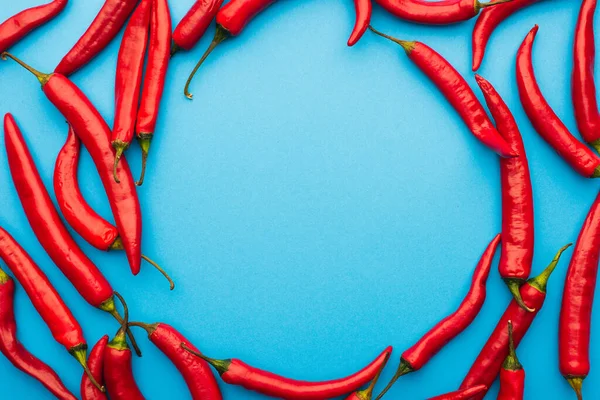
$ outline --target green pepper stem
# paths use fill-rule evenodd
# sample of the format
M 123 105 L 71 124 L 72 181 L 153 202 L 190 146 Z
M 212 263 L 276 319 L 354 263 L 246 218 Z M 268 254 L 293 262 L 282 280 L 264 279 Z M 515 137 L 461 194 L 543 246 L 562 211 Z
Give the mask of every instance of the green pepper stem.
M 94 377 L 88 367 L 87 362 L 87 346 L 79 346 L 76 348 L 71 350 L 70 352 L 73 356 L 80 364 L 83 368 L 87 376 L 95 387 L 99 390 L 104 393 L 106 391 L 105 387 L 99 384 Z
M 220 375 L 222 375 L 227 372 L 231 363 L 231 360 L 218 360 L 207 357 L 199 352 L 189 348 L 186 344 L 182 342 L 181 347 L 188 352 L 200 358 L 208 363 L 214 367 Z
M 375 387 L 378 381 L 390 358 L 390 354 L 388 353 L 385 358 L 383 363 L 379 370 L 372 380 L 368 387 L 364 390 L 357 392 L 357 396 L 362 400 L 371 400 L 373 393 Z
M 6 60 L 7 57 L 12 59 L 35 76 L 41 84 L 43 86 L 48 82 L 52 74 L 46 74 L 39 71 L 30 66 L 18 58 L 7 52 L 3 52 L 0 56 L 1 60 Z
M 170 290 L 173 290 L 175 286 L 174 282 L 164 269 L 161 267 L 155 262 L 148 257 L 144 255 L 141 255 L 142 259 L 143 259 L 150 264 L 162 274 L 168 281 L 170 285 Z
M 527 306 L 524 302 L 521 295 L 520 290 L 521 285 L 525 282 L 523 281 L 525 280 L 508 278 L 504 280 L 509 290 L 517 304 L 523 309 L 528 312 L 533 312 L 536 310 Z
M 527 281 L 529 285 L 537 289 L 542 293 L 546 293 L 547 284 L 550 276 L 556 267 L 558 263 L 563 252 L 570 247 L 573 243 L 569 243 L 561 248 L 557 253 L 551 262 L 547 267 L 542 273 L 536 277 L 532 278 Z
M 513 336 L 513 326 L 512 321 L 508 320 L 508 325 L 509 352 L 503 364 L 503 369 L 510 371 L 517 371 L 523 369 L 522 365 L 520 363 L 516 354 Z
M 400 363 L 397 370 L 395 374 L 387 385 L 383 390 L 375 399 L 378 400 L 382 398 L 391 388 L 400 377 L 409 373 L 414 372 L 414 370 L 407 361 L 401 358 Z
M 398 44 L 404 49 L 407 54 L 409 54 L 413 51 L 415 46 L 415 42 L 401 40 L 386 34 L 376 29 L 371 25 L 369 25 L 369 29 L 374 33 L 378 35 L 394 42 Z

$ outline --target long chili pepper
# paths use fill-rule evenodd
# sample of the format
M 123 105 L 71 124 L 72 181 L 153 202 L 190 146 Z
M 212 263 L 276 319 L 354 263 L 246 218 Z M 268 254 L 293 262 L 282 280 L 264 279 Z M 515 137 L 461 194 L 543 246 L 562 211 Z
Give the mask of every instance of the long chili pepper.
M 80 190 L 77 173 L 80 151 L 80 142 L 71 126 L 69 126 L 69 132 L 66 141 L 57 158 L 54 173 L 54 188 L 58 204 L 66 220 L 77 233 L 93 246 L 102 251 L 124 250 L 123 243 L 116 227 L 111 224 L 94 211 L 84 198 Z M 175 287 L 173 280 L 158 264 L 146 256 L 142 254 L 142 258 L 152 265 L 169 281 L 171 290 Z M 130 336 L 134 348 L 139 351 L 131 335 Z
M 436 86 L 459 114 L 474 136 L 491 149 L 503 157 L 512 157 L 518 155 L 496 130 L 481 104 L 465 80 L 452 65 L 439 54 L 426 45 L 420 42 L 399 40 L 376 30 L 370 26 L 373 32 L 398 44 L 404 49 L 410 60 L 414 62 L 419 68 Z
M 477 19 L 472 34 L 472 49 L 473 55 L 472 68 L 474 72 L 479 69 L 484 57 L 487 44 L 492 33 L 499 24 L 507 18 L 519 10 L 540 1 L 541 0 L 511 0 L 510 2 L 492 7 L 489 7 L 483 10 Z M 497 3 L 495 0 L 491 0 L 491 4 Z
M 595 56 L 594 21 L 597 0 L 583 0 L 581 6 L 575 31 L 574 48 L 574 63 L 572 77 L 572 99 L 578 128 L 584 140 L 594 147 L 596 151 L 600 151 L 600 116 L 596 94 L 596 87 L 594 78 Z
M 0 352 L 18 369 L 32 377 L 41 383 L 51 393 L 60 400 L 76 400 L 76 397 L 66 388 L 61 380 L 54 370 L 33 355 L 18 341 L 17 334 L 17 327 L 14 312 L 14 300 L 15 284 L 12 278 L 0 268 Z
M 485 100 L 495 121 L 499 132 L 519 156 L 513 158 L 500 160 L 501 183 L 502 189 L 502 249 L 499 264 L 499 272 L 518 304 L 525 309 L 530 311 L 521 299 L 519 288 L 530 275 L 534 248 L 534 213 L 532 188 L 528 164 L 524 146 L 516 121 L 506 104 L 491 84 L 480 76 L 476 74 L 476 80 L 484 95 Z
M 508 321 L 509 354 L 504 361 L 500 374 L 500 389 L 497 400 L 523 400 L 524 392 L 525 372 L 516 355 L 513 337 L 513 330 L 512 321 Z
M 142 0 L 134 12 L 125 30 L 118 56 L 115 89 L 115 116 L 111 139 L 111 143 L 116 152 L 115 154 L 113 175 L 116 182 L 120 182 L 117 175 L 117 166 L 123 153 L 129 146 L 134 136 L 144 66 L 144 62 L 148 38 L 151 10 L 153 0 Z
M 508 321 L 512 321 L 515 347 L 517 347 L 528 330 L 536 316 L 542 308 L 546 295 L 547 282 L 559 261 L 561 255 L 572 244 L 568 244 L 559 250 L 550 264 L 541 274 L 528 280 L 521 288 L 521 295 L 526 305 L 536 311 L 529 312 L 520 307 L 514 299 L 510 303 L 464 379 L 461 385 L 460 389 L 470 388 L 479 385 L 491 386 L 498 375 L 503 363 L 509 352 L 507 327 Z M 476 395 L 472 400 L 480 400 L 485 396 L 485 392 L 480 395 Z
M 206 0 L 200 1 L 196 0 L 194 4 L 179 23 L 177 25 L 173 33 L 173 43 L 171 51 L 171 56 L 181 50 L 191 50 L 203 36 L 222 5 L 223 0 Z
M 363 390 L 357 391 L 348 396 L 345 400 L 371 400 L 373 396 L 373 392 L 376 385 L 389 359 L 389 355 L 385 362 L 380 368 L 380 369 L 367 388 Z
M 67 349 L 70 354 L 79 362 L 94 384 L 103 391 L 103 387 L 99 386 L 89 371 L 86 358 L 88 347 L 79 324 L 46 276 L 26 252 L 14 239 L 11 235 L 0 227 L 0 258 L 5 262 L 25 291 L 30 299 L 34 307 L 47 325 L 56 341 Z
M 372 11 L 372 4 L 371 0 L 354 0 L 355 7 L 356 13 L 356 22 L 347 44 L 348 46 L 352 46 L 357 43 L 366 31 L 370 23 Z
M 471 400 L 475 396 L 485 392 L 488 390 L 488 387 L 484 385 L 480 385 L 465 389 L 464 389 L 449 393 L 448 393 L 430 398 L 427 400 Z
M 600 256 L 600 195 L 598 195 L 590 209 L 580 232 L 568 270 L 563 293 L 559 325 L 559 366 L 561 373 L 575 390 L 579 398 L 581 398 L 581 389 L 583 381 L 590 371 L 590 344 L 592 309 Z
M 98 55 L 114 38 L 118 33 L 137 4 L 139 0 L 106 0 L 103 6 L 89 27 L 84 34 L 76 43 L 72 49 L 65 55 L 53 72 L 68 76 L 72 74 L 85 65 Z
M 222 395 L 216 380 L 208 364 L 202 359 L 191 354 L 180 346 L 182 343 L 194 351 L 199 352 L 197 348 L 179 332 L 171 326 L 163 323 L 147 324 L 139 322 L 132 322 L 128 325 L 140 327 L 146 330 L 149 340 L 172 362 L 184 379 L 190 392 L 192 399 L 199 400 L 222 400 Z
M 136 134 L 142 150 L 142 171 L 137 185 L 142 186 L 146 170 L 146 164 L 151 141 L 155 131 L 159 110 L 164 88 L 166 75 L 170 57 L 171 35 L 171 16 L 167 0 L 152 0 L 149 52 L 141 98 L 141 102 L 138 112 L 136 124 Z
M 347 377 L 331 381 L 315 382 L 309 382 L 290 379 L 253 367 L 238 359 L 218 360 L 207 357 L 182 343 L 182 348 L 201 358 L 213 366 L 220 375 L 225 383 L 241 386 L 249 390 L 255 391 L 264 395 L 291 400 L 321 400 L 333 398 L 347 394 L 356 390 L 373 379 L 380 369 L 382 364 L 386 363 L 392 351 L 392 346 L 385 349 L 376 359 L 363 369 Z
M 536 130 L 572 168 L 585 177 L 600 177 L 600 158 L 591 150 L 574 137 L 554 112 L 543 96 L 536 80 L 532 60 L 532 49 L 534 40 L 538 30 L 537 24 L 525 38 L 517 53 L 516 67 L 517 85 L 522 105 L 532 124 Z
M 488 245 L 481 257 L 473 274 L 471 286 L 468 293 L 456 311 L 439 322 L 431 329 L 416 343 L 402 354 L 398 368 L 394 376 L 381 393 L 377 396 L 376 400 L 382 398 L 398 379 L 402 376 L 420 369 L 447 344 L 471 324 L 483 306 L 486 296 L 486 284 L 496 250 L 501 240 L 501 236 L 499 233 Z
M 43 5 L 30 8 L 23 11 L 11 17 L 0 24 L 0 52 L 5 51 L 18 42 L 35 29 L 56 17 L 67 5 L 68 0 L 55 0 Z
M 108 342 L 108 335 L 105 335 L 98 341 L 91 351 L 88 358 L 88 365 L 90 370 L 96 381 L 102 384 L 104 381 L 103 375 L 104 361 L 104 352 Z M 98 390 L 92 383 L 86 374 L 84 374 L 81 381 L 80 390 L 82 400 L 108 400 L 106 394 Z
M 258 14 L 277 0 L 231 0 L 224 6 L 220 8 L 216 16 L 216 31 L 213 40 L 189 76 L 184 89 L 184 95 L 191 100 L 193 96 L 189 91 L 189 87 L 196 73 L 204 61 L 213 50 L 222 42 L 230 37 L 238 36 L 249 22 Z
M 114 151 L 110 144 L 110 129 L 100 114 L 81 90 L 67 78 L 59 73 L 43 74 L 27 65 L 10 54 L 5 52 L 1 58 L 9 57 L 34 74 L 41 84 L 43 92 L 53 104 L 73 127 L 75 131 L 91 155 L 106 191 L 131 269 L 135 276 L 139 273 L 141 265 L 141 251 L 142 223 L 140 206 L 135 183 L 128 165 L 124 158 L 119 164 L 117 173 L 121 178 L 121 183 L 116 183 L 113 177 Z

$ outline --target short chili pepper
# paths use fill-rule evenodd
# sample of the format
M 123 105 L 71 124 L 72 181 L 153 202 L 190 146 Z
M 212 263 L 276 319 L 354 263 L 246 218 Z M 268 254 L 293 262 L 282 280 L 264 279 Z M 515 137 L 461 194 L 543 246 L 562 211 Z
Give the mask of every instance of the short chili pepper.
M 427 400 L 470 400 L 474 398 L 472 397 L 485 392 L 488 390 L 488 387 L 484 385 L 480 385 L 465 389 L 464 389 L 449 393 L 433 397 Z
M 389 357 L 392 351 L 392 346 L 387 348 L 372 362 L 368 366 L 352 375 L 336 380 L 320 382 L 309 382 L 290 379 L 253 367 L 238 359 L 218 360 L 207 357 L 182 343 L 182 348 L 201 358 L 213 366 L 220 375 L 225 383 L 241 386 L 248 390 L 252 390 L 267 396 L 281 398 L 288 400 L 321 400 L 333 398 L 353 392 L 368 382 L 372 380 Z
M 52 394 L 59 399 L 64 400 L 76 400 L 76 398 L 64 385 L 60 378 L 53 369 L 30 353 L 19 341 L 17 337 L 17 327 L 14 312 L 14 300 L 15 284 L 12 278 L 0 268 L 0 351 L 15 367 L 38 381 Z
M 522 301 L 519 288 L 530 277 L 534 247 L 534 216 L 532 188 L 528 164 L 524 146 L 519 129 L 513 116 L 506 104 L 491 84 L 480 76 L 476 74 L 476 80 L 483 93 L 486 102 L 496 123 L 499 132 L 519 156 L 513 158 L 500 160 L 501 185 L 502 189 L 502 249 L 499 264 L 499 272 L 516 301 L 522 308 L 531 311 Z
M 367 388 L 363 390 L 357 391 L 348 396 L 345 400 L 371 400 L 373 396 L 373 392 L 376 385 L 389 359 L 389 354 L 386 361 L 380 368 L 380 369 L 376 375 L 372 380 Z
M 173 42 L 171 50 L 171 56 L 182 50 L 190 51 L 196 45 L 203 36 L 222 5 L 223 0 L 216 0 L 202 1 L 196 0 L 194 4 L 179 23 L 177 25 L 173 33 Z
M 142 223 L 140 206 L 135 183 L 127 162 L 123 159 L 119 164 L 117 173 L 121 178 L 121 183 L 115 183 L 113 176 L 113 167 L 115 154 L 110 144 L 110 129 L 100 114 L 81 90 L 67 78 L 60 73 L 43 74 L 27 65 L 10 54 L 5 52 L 1 58 L 9 57 L 34 74 L 41 84 L 43 91 L 50 101 L 63 115 L 72 126 L 92 157 L 105 189 L 123 244 L 132 271 L 135 276 L 140 272 L 141 260 Z
M 166 75 L 170 57 L 171 35 L 171 16 L 167 0 L 153 0 L 150 24 L 150 39 L 148 59 L 142 91 L 141 102 L 137 115 L 136 128 L 136 133 L 142 152 L 142 171 L 137 185 L 141 186 L 144 180 L 149 149 L 155 130 L 161 101 L 164 89 Z
M 139 322 L 132 322 L 128 325 L 140 327 L 146 330 L 149 340 L 172 362 L 184 379 L 190 392 L 192 399 L 211 400 L 222 400 L 222 395 L 216 380 L 208 364 L 202 359 L 191 354 L 180 346 L 182 343 L 196 352 L 200 352 L 194 345 L 172 326 L 162 323 L 147 324 Z
M 538 30 L 537 24 L 528 34 L 518 50 L 516 66 L 517 85 L 522 105 L 533 126 L 536 130 L 573 169 L 585 177 L 600 177 L 600 158 L 591 150 L 573 136 L 551 108 L 543 96 L 535 77 L 532 60 L 532 49 L 534 40 Z
M 72 49 L 65 55 L 56 68 L 54 72 L 62 75 L 69 76 L 87 64 L 101 52 L 116 36 L 119 32 L 138 2 L 138 0 L 106 0 L 103 6 L 89 27 L 84 34 L 76 43 Z
M 103 384 L 104 380 L 103 376 L 104 362 L 104 352 L 108 342 L 108 335 L 105 335 L 98 341 L 91 351 L 88 358 L 88 367 L 98 383 Z M 80 386 L 81 396 L 82 400 L 108 400 L 106 394 L 98 390 L 91 382 L 87 375 L 84 373 Z
M 501 240 L 501 235 L 497 234 L 488 245 L 481 257 L 473 274 L 471 286 L 468 293 L 456 311 L 439 322 L 431 329 L 415 344 L 402 354 L 398 368 L 394 376 L 381 393 L 377 396 L 376 400 L 381 399 L 401 376 L 414 372 L 420 369 L 428 362 L 446 345 L 469 326 L 478 314 L 484 303 L 486 296 L 486 284 L 496 250 Z
M 508 321 L 509 354 L 504 361 L 500 374 L 500 389 L 497 400 L 523 400 L 524 392 L 525 372 L 516 355 L 513 336 L 513 330 L 512 321 Z
M 582 0 L 581 7 L 575 31 L 574 48 L 574 63 L 572 77 L 572 99 L 578 128 L 584 140 L 600 152 L 600 116 L 596 94 L 596 87 L 594 78 L 595 56 L 594 21 L 597 0 Z
M 581 399 L 581 390 L 583 381 L 590 371 L 590 347 L 592 310 L 600 257 L 600 195 L 598 195 L 590 209 L 580 232 L 568 270 L 564 287 L 559 324 L 559 370 Z
M 545 299 L 548 280 L 559 261 L 562 254 L 572 244 L 569 244 L 560 249 L 548 267 L 539 275 L 528 280 L 521 288 L 521 296 L 526 305 L 536 311 L 529 312 L 520 307 L 514 299 L 510 303 L 464 379 L 459 389 L 465 389 L 480 385 L 491 386 L 498 375 L 503 363 L 509 352 L 507 327 L 508 321 L 512 321 L 515 347 L 517 347 L 527 332 L 533 321 L 541 309 Z M 485 395 L 485 391 L 481 394 L 474 396 L 472 400 L 481 400 Z
M 357 43 L 366 31 L 370 23 L 372 11 L 372 5 L 371 0 L 354 0 L 355 7 L 356 13 L 356 21 L 353 29 L 349 39 L 347 43 L 348 46 L 352 46 Z
M 43 5 L 30 8 L 20 12 L 0 24 L 0 52 L 5 51 L 21 40 L 32 31 L 51 20 L 55 17 L 64 9 L 69 0 L 55 0 Z
M 459 114 L 474 136 L 485 145 L 503 157 L 513 157 L 518 155 L 498 132 L 487 115 L 483 107 L 465 80 L 453 66 L 439 54 L 429 47 L 421 42 L 400 40 L 378 31 L 370 26 L 373 32 L 398 44 L 404 49 L 410 60 L 414 62 L 425 75 L 433 82 Z
M 189 87 L 196 73 L 204 61 L 213 50 L 222 42 L 230 37 L 238 36 L 249 22 L 258 14 L 277 0 L 231 0 L 219 10 L 216 16 L 216 31 L 213 40 L 191 73 L 187 81 L 184 90 L 184 95 L 191 100 L 193 96 L 189 91 Z

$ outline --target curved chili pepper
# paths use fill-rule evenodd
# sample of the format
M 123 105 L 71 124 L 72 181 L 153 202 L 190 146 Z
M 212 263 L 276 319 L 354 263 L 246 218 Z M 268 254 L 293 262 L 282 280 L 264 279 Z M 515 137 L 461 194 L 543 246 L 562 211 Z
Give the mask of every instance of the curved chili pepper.
M 525 372 L 517 357 L 514 346 L 512 321 L 508 321 L 509 354 L 504 361 L 500 374 L 500 391 L 497 400 L 523 400 L 524 392 Z
M 414 41 L 410 42 L 397 39 L 378 31 L 370 26 L 373 32 L 398 44 L 404 49 L 410 60 L 414 62 L 421 71 L 432 81 L 458 113 L 476 138 L 502 157 L 513 157 L 518 155 L 496 130 L 481 104 L 465 80 L 453 66 L 439 54 L 423 43 Z
M 146 330 L 149 340 L 172 362 L 184 379 L 187 385 L 193 399 L 210 400 L 222 400 L 222 395 L 218 385 L 209 365 L 202 359 L 191 354 L 182 348 L 181 343 L 185 344 L 189 348 L 196 352 L 200 351 L 193 344 L 174 328 L 164 323 L 146 324 L 138 322 L 132 322 L 128 325 L 140 327 Z
M 196 73 L 204 61 L 213 50 L 222 42 L 230 37 L 238 36 L 249 22 L 258 14 L 277 0 L 231 0 L 219 10 L 216 16 L 216 30 L 213 40 L 189 76 L 184 89 L 184 93 L 187 98 L 192 99 L 193 95 L 189 92 L 189 87 Z
M 592 309 L 600 257 L 600 195 L 598 195 L 590 209 L 580 232 L 568 270 L 563 293 L 559 325 L 559 365 L 561 373 L 567 380 L 581 399 L 581 389 L 583 381 L 590 371 L 590 344 Z
M 348 396 L 345 400 L 371 400 L 373 396 L 373 391 L 386 365 L 389 360 L 389 353 L 387 358 L 380 368 L 379 370 L 367 388 L 363 390 L 357 391 Z
M 17 327 L 14 314 L 14 300 L 15 284 L 12 278 L 0 268 L 0 351 L 15 367 L 38 381 L 51 393 L 60 400 L 76 400 L 76 398 L 64 385 L 60 378 L 55 371 L 32 354 L 18 341 L 17 334 Z
M 110 129 L 100 114 L 81 90 L 66 77 L 58 73 L 44 74 L 32 68 L 5 51 L 1 58 L 9 57 L 34 74 L 41 84 L 43 91 L 50 101 L 63 115 L 72 126 L 91 155 L 106 191 L 131 269 L 135 276 L 140 272 L 141 254 L 142 223 L 140 206 L 136 188 L 130 169 L 125 159 L 118 165 L 118 174 L 121 178 L 121 184 L 115 182 L 113 176 L 114 151 L 110 145 Z
M 354 0 L 355 7 L 356 13 L 356 22 L 347 44 L 348 46 L 352 46 L 357 43 L 366 31 L 370 23 L 372 11 L 372 5 L 371 0 Z
M 363 369 L 347 377 L 331 381 L 317 382 L 300 381 L 287 378 L 253 367 L 238 359 L 218 360 L 207 357 L 182 343 L 182 348 L 206 361 L 214 367 L 225 383 L 241 386 L 248 390 L 255 391 L 264 395 L 289 400 L 323 400 L 338 397 L 354 391 L 373 379 L 387 360 L 392 351 L 392 346 L 385 349 L 376 359 Z
M 121 29 L 138 2 L 138 0 L 106 0 L 103 6 L 87 30 L 70 51 L 65 55 L 53 72 L 67 76 L 71 75 L 89 62 L 94 58 L 111 42 Z
M 203 36 L 222 5 L 223 0 L 197 0 L 176 27 L 173 33 L 173 45 L 171 51 L 171 56 L 181 50 L 191 50 Z
M 536 311 L 529 312 L 520 307 L 514 299 L 510 303 L 464 379 L 460 388 L 465 389 L 480 385 L 491 386 L 498 375 L 505 359 L 509 353 L 507 323 L 512 320 L 515 346 L 518 346 L 542 307 L 546 296 L 547 281 L 557 265 L 562 254 L 572 244 L 569 244 L 560 249 L 548 267 L 539 275 L 528 280 L 521 288 L 521 296 L 526 305 Z M 486 392 L 475 396 L 472 400 L 482 400 Z
M 472 35 L 472 49 L 473 55 L 472 70 L 475 71 L 479 69 L 484 57 L 487 44 L 491 35 L 495 29 L 500 23 L 513 14 L 521 9 L 540 1 L 541 0 L 512 0 L 509 2 L 493 7 L 488 7 L 482 11 L 475 24 Z M 491 0 L 489 4 L 495 4 L 496 0 Z
M 156 126 L 160 104 L 164 89 L 166 75 L 170 57 L 171 35 L 171 19 L 169 7 L 167 0 L 152 0 L 149 53 L 142 92 L 141 102 L 138 112 L 136 126 L 136 134 L 142 150 L 142 170 L 140 178 L 136 185 L 140 186 L 143 184 L 146 168 L 147 157 Z
M 54 0 L 47 4 L 27 9 L 11 17 L 0 24 L 0 52 L 5 51 L 18 42 L 35 29 L 46 23 L 54 18 L 64 9 L 69 0 Z
M 583 0 L 580 11 L 575 31 L 574 48 L 574 63 L 572 77 L 572 99 L 578 128 L 584 140 L 594 147 L 596 151 L 600 151 L 600 116 L 596 94 L 596 87 L 594 78 L 595 56 L 594 21 L 597 0 Z
M 534 216 L 532 188 L 528 164 L 524 145 L 516 121 L 506 104 L 491 84 L 480 76 L 476 74 L 476 80 L 483 93 L 486 102 L 496 123 L 499 132 L 519 156 L 513 158 L 500 160 L 501 183 L 502 189 L 502 239 L 503 245 L 499 265 L 499 272 L 516 301 L 523 308 L 533 312 L 523 302 L 521 298 L 519 288 L 530 275 L 534 248 Z
M 522 105 L 532 124 L 536 130 L 573 169 L 585 177 L 600 177 L 600 158 L 591 150 L 574 137 L 552 109 L 543 96 L 535 77 L 532 60 L 532 49 L 534 40 L 538 30 L 537 24 L 525 38 L 518 51 L 516 65 L 517 85 Z
M 402 354 L 398 368 L 395 374 L 383 391 L 377 396 L 376 400 L 381 399 L 401 376 L 414 372 L 420 369 L 447 344 L 471 324 L 483 306 L 486 296 L 486 284 L 496 250 L 501 240 L 501 234 L 498 234 L 488 245 L 481 257 L 474 271 L 471 286 L 468 293 L 456 311 L 439 322 L 431 329 L 416 343 Z
M 470 400 L 474 398 L 472 397 L 485 392 L 488 390 L 488 387 L 484 385 L 479 385 L 466 389 L 460 390 L 430 398 L 427 400 Z
M 88 366 L 92 374 L 95 378 L 101 385 L 104 381 L 103 377 L 104 359 L 104 352 L 108 342 L 108 335 L 105 335 L 98 341 L 91 351 L 88 360 Z M 108 400 L 107 396 L 96 388 L 92 383 L 86 374 L 84 374 L 81 383 L 80 388 L 82 400 Z

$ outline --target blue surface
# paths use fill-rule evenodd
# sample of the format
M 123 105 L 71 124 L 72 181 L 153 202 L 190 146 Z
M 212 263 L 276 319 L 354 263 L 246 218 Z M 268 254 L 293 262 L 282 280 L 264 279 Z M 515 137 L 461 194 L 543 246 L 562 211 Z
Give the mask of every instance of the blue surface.
M 213 27 L 193 52 L 176 56 L 171 65 L 163 108 L 151 154 L 146 184 L 139 190 L 144 216 L 144 251 L 171 272 L 178 287 L 171 293 L 162 277 L 146 265 L 138 278 L 130 275 L 124 254 L 102 254 L 76 238 L 129 303 L 133 319 L 174 324 L 210 357 L 239 357 L 255 365 L 298 379 L 323 380 L 346 375 L 362 367 L 390 343 L 396 350 L 382 380 L 390 378 L 401 352 L 459 304 L 468 287 L 474 266 L 489 240 L 501 229 L 498 158 L 475 140 L 453 110 L 396 45 L 368 33 L 353 49 L 345 44 L 355 19 L 352 1 L 280 1 L 254 20 L 240 37 L 221 45 L 205 64 L 193 84 L 194 102 L 187 101 L 181 92 L 187 75 L 212 38 Z M 534 273 L 542 270 L 560 246 L 575 239 L 599 185 L 576 175 L 533 130 L 520 105 L 514 78 L 514 53 L 533 24 L 541 25 L 534 51 L 535 69 L 545 96 L 570 129 L 575 130 L 570 94 L 572 35 L 580 2 L 555 1 L 538 3 L 507 20 L 493 35 L 480 73 L 495 85 L 517 117 L 528 152 L 535 194 L 536 242 Z M 419 372 L 402 378 L 388 398 L 420 399 L 456 389 L 509 301 L 509 295 L 494 266 L 489 282 L 488 299 L 477 321 Z M 49 188 L 56 156 L 68 131 L 63 119 L 43 95 L 36 80 L 12 62 L 0 64 L 0 112 L 13 112 L 25 135 L 43 177 Z M 557 321 L 569 250 L 551 281 L 547 301 L 518 352 L 527 372 L 526 399 L 575 398 L 557 368 Z M 80 321 L 90 344 L 118 329 L 114 320 L 84 303 L 37 243 L 19 204 L 2 150 L 0 154 L 0 224 L 13 233 L 43 268 Z M 103 1 L 71 1 L 64 13 L 11 50 L 39 69 L 50 71 L 84 31 Z M 452 27 L 423 27 L 402 22 L 375 6 L 372 23 L 380 30 L 407 39 L 419 39 L 440 52 L 475 85 L 470 66 L 472 20 Z M 15 302 L 20 338 L 28 348 L 58 371 L 70 389 L 77 393 L 81 375 L 78 365 L 55 341 L 21 289 Z M 145 356 L 134 363 L 136 378 L 148 399 L 190 398 L 183 381 L 169 361 L 137 332 Z M 101 55 L 73 78 L 112 125 L 115 64 L 120 40 L 115 40 Z M 0 357 L 3 399 L 49 399 L 44 389 Z M 84 193 L 91 204 L 107 218 L 111 216 L 102 187 L 88 155 L 84 154 L 80 175 Z M 584 394 L 587 399 L 599 397 L 600 348 L 592 343 L 592 372 L 585 384 Z M 2 1 L 0 21 L 40 0 Z M 258 399 L 263 397 L 223 384 L 224 397 L 230 399 Z M 193 0 L 171 0 L 173 21 L 180 21 Z M 135 146 L 127 153 L 136 174 L 139 170 L 140 150 Z M 496 386 L 487 398 L 495 398 Z

